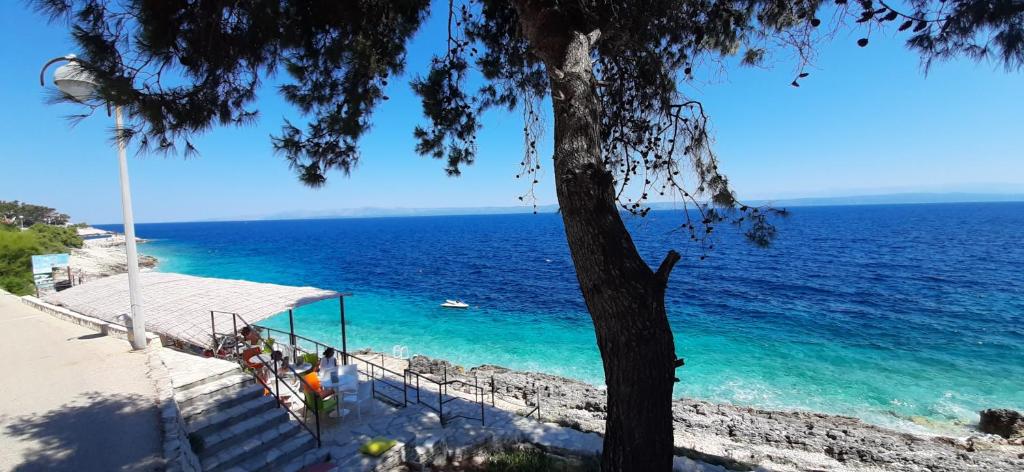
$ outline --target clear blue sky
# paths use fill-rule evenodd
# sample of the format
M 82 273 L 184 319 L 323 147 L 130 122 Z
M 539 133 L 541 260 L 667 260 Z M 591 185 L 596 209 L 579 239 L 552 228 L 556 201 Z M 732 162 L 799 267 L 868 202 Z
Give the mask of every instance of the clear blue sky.
M 794 64 L 783 54 L 770 69 L 728 67 L 715 79 L 690 88 L 711 113 L 722 165 L 742 198 L 753 199 L 913 191 L 1024 191 L 1024 74 L 964 60 L 936 65 L 926 78 L 915 55 L 905 50 L 899 37 L 874 34 L 868 49 L 855 46 L 856 34 L 843 32 L 819 49 L 819 56 L 800 88 L 789 87 Z M 522 150 L 520 115 L 490 112 L 480 135 L 478 161 L 455 180 L 444 175 L 442 162 L 420 157 L 413 152 L 412 127 L 422 121 L 419 107 L 405 80 L 391 80 L 390 99 L 375 114 L 375 127 L 362 142 L 363 161 L 350 178 L 332 173 L 325 189 L 311 190 L 300 185 L 280 157 L 273 155 L 268 136 L 278 131 L 283 118 L 300 119 L 269 87 L 260 97 L 261 121 L 248 128 L 218 128 L 198 139 L 199 158 L 149 156 L 132 159 L 130 164 L 137 221 L 148 222 L 258 216 L 300 210 L 318 211 L 367 207 L 465 207 L 518 205 L 517 197 L 528 189 L 523 181 L 515 179 Z M 0 200 L 17 199 L 55 207 L 79 220 L 100 223 L 120 221 L 116 155 L 109 139 L 112 121 L 99 114 L 72 128 L 63 117 L 75 111 L 70 105 L 49 106 L 37 81 L 39 67 L 48 59 L 74 51 L 64 26 L 51 26 L 17 0 L 0 5 L 0 54 L 5 64 L 0 89 L 5 112 L 0 118 Z M 443 45 L 443 19 L 435 15 L 415 39 L 408 61 L 408 72 L 424 71 L 431 51 Z M 554 203 L 553 183 L 546 177 L 538 187 L 539 204 Z M 550 136 L 547 132 L 541 152 L 550 177 Z M 696 70 L 697 77 L 709 77 L 707 70 Z

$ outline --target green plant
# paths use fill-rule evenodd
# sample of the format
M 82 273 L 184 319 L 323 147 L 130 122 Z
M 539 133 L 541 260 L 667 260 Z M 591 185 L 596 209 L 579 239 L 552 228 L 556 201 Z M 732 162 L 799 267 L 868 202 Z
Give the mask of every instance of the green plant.
M 301 355 L 300 359 L 303 361 L 312 365 L 316 365 L 319 361 L 319 357 L 314 353 L 306 353 Z
M 83 244 L 83 240 L 78 235 L 76 229 L 69 227 L 47 225 L 38 223 L 31 226 L 28 231 L 34 234 L 43 250 L 49 252 L 65 252 L 69 248 L 81 248 Z
M 489 472 L 523 472 L 546 471 L 556 470 L 554 461 L 546 454 L 538 449 L 511 449 L 499 452 L 490 457 L 487 463 L 485 470 Z
M 30 232 L 16 230 L 0 230 L 0 288 L 18 295 L 26 295 L 34 292 L 34 285 L 31 267 L 31 256 L 35 254 L 41 254 L 43 251 L 36 236 Z
M 263 352 L 266 353 L 271 353 L 273 352 L 276 341 L 273 337 L 269 337 L 264 340 Z

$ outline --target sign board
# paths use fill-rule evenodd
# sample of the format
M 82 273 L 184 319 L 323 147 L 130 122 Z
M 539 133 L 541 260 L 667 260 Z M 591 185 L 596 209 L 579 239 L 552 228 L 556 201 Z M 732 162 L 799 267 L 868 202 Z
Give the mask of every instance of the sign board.
M 64 253 L 62 254 L 57 254 L 35 255 L 31 257 L 32 262 L 33 274 L 51 274 L 54 268 L 59 268 L 69 266 L 69 254 Z
M 52 289 L 56 286 L 52 275 L 48 274 L 34 274 L 34 282 L 37 290 L 47 290 Z

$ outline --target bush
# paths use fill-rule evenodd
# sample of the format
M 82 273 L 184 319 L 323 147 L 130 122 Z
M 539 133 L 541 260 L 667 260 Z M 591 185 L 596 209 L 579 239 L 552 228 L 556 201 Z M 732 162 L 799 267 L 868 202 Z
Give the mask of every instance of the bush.
M 75 228 L 69 227 L 35 224 L 27 230 L 36 235 L 43 250 L 49 253 L 55 253 L 66 252 L 68 248 L 81 248 L 83 244 L 83 240 L 79 237 Z
M 31 267 L 31 255 L 66 252 L 71 248 L 79 248 L 84 244 L 74 228 L 36 224 L 24 232 L 14 227 L 0 226 L 0 288 L 18 295 L 34 294 L 35 289 Z
M 31 268 L 31 255 L 43 253 L 37 238 L 32 232 L 14 230 L 0 230 L 0 287 L 9 292 L 19 295 L 24 295 L 34 293 L 34 285 Z
M 491 453 L 480 470 L 488 472 L 600 472 L 599 458 L 595 456 L 580 457 L 576 456 L 561 456 L 549 454 L 531 445 L 520 445 L 511 447 Z M 472 467 L 464 470 L 478 470 Z
M 536 449 L 511 449 L 499 452 L 490 457 L 485 470 L 489 472 L 536 472 L 556 470 L 554 462 L 548 455 L 541 451 Z

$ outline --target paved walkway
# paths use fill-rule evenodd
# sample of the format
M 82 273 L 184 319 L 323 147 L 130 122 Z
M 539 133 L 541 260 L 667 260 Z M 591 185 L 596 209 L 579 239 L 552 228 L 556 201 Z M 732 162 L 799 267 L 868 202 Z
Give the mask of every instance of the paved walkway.
M 128 343 L 52 317 L 25 305 L 16 297 L 0 292 L 0 359 L 4 379 L 0 384 L 0 471 L 130 471 L 157 470 L 163 465 L 160 458 L 161 442 L 155 387 L 147 377 L 146 354 L 131 352 Z

